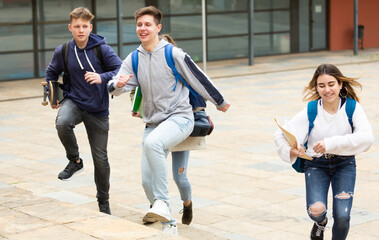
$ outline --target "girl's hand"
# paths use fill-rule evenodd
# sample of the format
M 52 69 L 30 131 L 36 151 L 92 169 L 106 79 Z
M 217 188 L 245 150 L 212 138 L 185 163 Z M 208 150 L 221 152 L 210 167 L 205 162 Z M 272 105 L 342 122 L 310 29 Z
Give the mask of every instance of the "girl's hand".
M 299 147 L 298 149 L 297 144 L 295 144 L 290 150 L 290 156 L 293 157 L 299 157 L 305 154 L 305 149 L 303 147 Z
M 324 154 L 326 150 L 325 145 L 325 144 L 324 140 L 322 140 L 318 142 L 314 145 L 313 149 L 316 153 L 320 154 Z

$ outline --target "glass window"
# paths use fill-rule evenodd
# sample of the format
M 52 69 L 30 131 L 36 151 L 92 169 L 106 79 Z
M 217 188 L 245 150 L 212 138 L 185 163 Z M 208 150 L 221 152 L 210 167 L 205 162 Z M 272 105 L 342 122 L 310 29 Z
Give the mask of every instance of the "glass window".
M 39 28 L 39 48 L 42 49 L 49 49 L 53 48 L 54 49 L 59 45 L 64 43 L 71 39 L 72 39 L 72 34 L 69 30 L 67 24 L 48 24 L 46 25 L 40 25 Z
M 39 0 L 38 2 L 37 0 L 38 16 L 38 20 L 41 21 L 52 21 L 63 20 L 67 21 L 68 24 L 69 20 L 69 15 L 71 11 L 77 7 L 85 7 L 89 8 L 90 11 L 91 9 L 91 1 L 89 0 L 64 0 L 66 1 L 59 0 L 61 1 L 53 0 Z
M 290 15 L 289 11 L 274 11 L 273 14 L 273 31 L 289 31 L 290 29 Z
M 0 26 L 0 52 L 3 51 L 30 50 L 34 49 L 33 48 L 33 40 L 32 25 L 15 25 L 11 26 Z
M 33 53 L 23 53 L 21 54 L 4 54 L 0 55 L 0 80 L 15 79 L 31 78 L 34 77 L 34 64 Z
M 310 47 L 309 36 L 309 5 L 308 1 L 299 1 L 299 50 L 301 52 L 305 52 L 309 51 Z
M 247 34 L 248 32 L 248 20 L 247 22 L 248 17 L 247 13 L 241 13 L 237 14 L 216 14 L 208 15 L 208 36 L 228 35 L 239 34 Z
M 290 29 L 290 15 L 289 11 L 272 11 L 268 12 L 258 12 L 254 13 L 254 33 L 264 33 L 282 31 L 289 31 Z
M 161 24 L 163 25 L 161 33 L 169 33 L 174 39 L 174 40 L 178 38 L 201 38 L 202 36 L 202 23 L 201 16 L 180 16 L 176 17 L 171 17 Z
M 278 9 L 289 8 L 290 6 L 290 0 L 254 0 L 254 10 L 261 10 Z
M 124 20 L 122 25 L 123 29 L 123 42 L 126 43 L 136 42 L 140 42 L 136 34 L 136 24 L 134 19 L 132 20 Z
M 214 0 L 212 1 L 208 1 L 207 5 L 207 9 L 208 13 L 214 12 L 227 11 L 247 11 L 248 2 L 250 1 L 246 0 Z M 201 1 L 199 1 L 200 3 L 201 5 Z
M 197 14 L 201 13 L 202 9 L 202 4 L 201 0 L 159 0 L 158 3 L 158 8 L 162 11 L 163 15 L 181 14 L 185 13 L 186 14 Z
M 32 22 L 32 13 L 31 0 L 19 1 L 7 1 L 1 0 L 0 3 L 0 23 L 9 23 Z
M 97 23 L 97 34 L 106 37 L 106 40 L 108 44 L 116 44 L 118 39 L 116 38 L 118 37 L 117 32 L 117 22 L 115 21 L 100 21 L 98 22 Z
M 213 60 L 218 60 L 235 58 L 246 57 L 248 56 L 248 38 L 247 36 L 245 37 L 226 37 L 222 38 L 210 39 L 208 41 L 208 60 L 212 61 Z
M 202 53 L 203 55 L 202 48 L 202 40 L 178 40 L 177 42 L 176 40 L 176 45 L 180 48 L 182 48 L 184 52 L 188 53 L 195 62 L 201 61 L 203 59 Z
M 276 54 L 289 53 L 290 51 L 290 40 L 289 33 L 285 33 L 281 34 L 273 34 L 255 35 L 254 38 L 254 54 L 255 56 L 266 55 Z
M 133 17 L 134 20 L 134 12 L 139 9 L 143 7 L 145 7 L 145 1 L 137 0 L 122 0 L 122 9 L 123 17 Z M 116 2 L 114 8 L 116 9 Z
M 105 18 L 116 18 L 117 16 L 117 4 L 116 0 L 100 0 L 96 1 L 95 0 L 96 8 L 96 19 Z M 124 8 L 125 1 L 123 1 L 122 4 L 122 9 L 124 10 L 125 6 Z
M 272 31 L 271 26 L 271 24 L 272 12 L 255 12 L 254 15 L 253 25 L 254 33 L 265 33 L 270 32 Z

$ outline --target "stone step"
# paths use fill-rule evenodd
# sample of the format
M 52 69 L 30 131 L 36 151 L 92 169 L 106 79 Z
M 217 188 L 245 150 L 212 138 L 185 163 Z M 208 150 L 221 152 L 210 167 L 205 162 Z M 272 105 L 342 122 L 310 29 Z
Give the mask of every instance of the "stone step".
M 56 240 L 63 239 L 79 239 L 83 240 L 100 239 L 124 239 L 122 240 L 131 239 L 187 239 L 181 236 L 177 237 L 173 237 L 165 235 L 158 229 L 133 222 L 126 219 L 108 215 L 80 206 L 62 202 L 56 200 L 51 198 L 37 196 L 26 190 L 15 187 L 9 187 L 0 189 L 0 239 L 26 239 L 31 240 L 52 239 Z

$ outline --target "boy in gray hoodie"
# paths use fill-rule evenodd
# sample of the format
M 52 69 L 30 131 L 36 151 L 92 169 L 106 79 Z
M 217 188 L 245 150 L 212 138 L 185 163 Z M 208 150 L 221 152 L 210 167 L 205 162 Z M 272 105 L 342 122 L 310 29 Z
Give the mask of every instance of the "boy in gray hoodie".
M 143 120 L 146 124 L 142 143 L 143 147 L 141 167 L 142 171 L 142 184 L 146 194 L 152 206 L 146 215 L 163 222 L 163 231 L 169 234 L 178 235 L 175 219 L 172 216 L 169 206 L 168 179 L 166 160 L 170 147 L 177 145 L 189 136 L 193 130 L 194 122 L 192 107 L 189 102 L 189 90 L 181 81 L 176 81 L 171 69 L 165 61 L 165 46 L 170 43 L 163 39 L 159 39 L 159 33 L 162 27 L 161 23 L 162 13 L 153 6 L 148 6 L 135 11 L 136 32 L 142 44 L 138 48 L 138 80 L 133 71 L 131 53 L 124 60 L 118 73 L 108 84 L 108 89 L 110 93 L 116 96 L 140 86 L 143 98 Z M 230 104 L 226 102 L 221 94 L 209 79 L 184 51 L 178 48 L 173 47 L 173 56 L 177 70 L 196 91 L 203 97 L 216 105 L 217 109 L 224 112 L 228 110 Z

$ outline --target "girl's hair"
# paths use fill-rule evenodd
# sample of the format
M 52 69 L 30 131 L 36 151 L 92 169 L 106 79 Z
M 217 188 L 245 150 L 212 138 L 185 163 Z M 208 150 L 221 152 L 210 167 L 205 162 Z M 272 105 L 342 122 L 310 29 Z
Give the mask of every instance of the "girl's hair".
M 164 39 L 175 46 L 176 46 L 176 44 L 172 37 L 168 34 L 163 34 L 159 36 L 160 41 L 162 39 Z
M 160 10 L 153 6 L 146 6 L 148 7 L 144 7 L 137 10 L 134 14 L 135 21 L 137 22 L 138 18 L 144 15 L 149 15 L 153 16 L 155 21 L 156 25 L 159 25 L 161 22 L 162 17 L 162 13 Z
M 357 81 L 360 78 L 351 78 L 344 76 L 341 72 L 335 65 L 331 64 L 321 64 L 316 70 L 311 80 L 308 85 L 304 89 L 305 95 L 303 99 L 305 101 L 310 101 L 315 100 L 321 98 L 317 91 L 317 80 L 320 75 L 326 74 L 332 76 L 338 80 L 338 84 L 342 84 L 342 88 L 339 94 L 343 97 L 349 97 L 359 102 L 359 99 L 354 89 L 354 87 L 362 89 L 362 85 Z
M 92 21 L 94 17 L 94 15 L 87 9 L 89 8 L 81 7 L 77 7 L 79 8 L 75 8 L 70 14 L 70 24 L 71 24 L 73 19 L 80 19 L 80 18 L 88 21 Z

